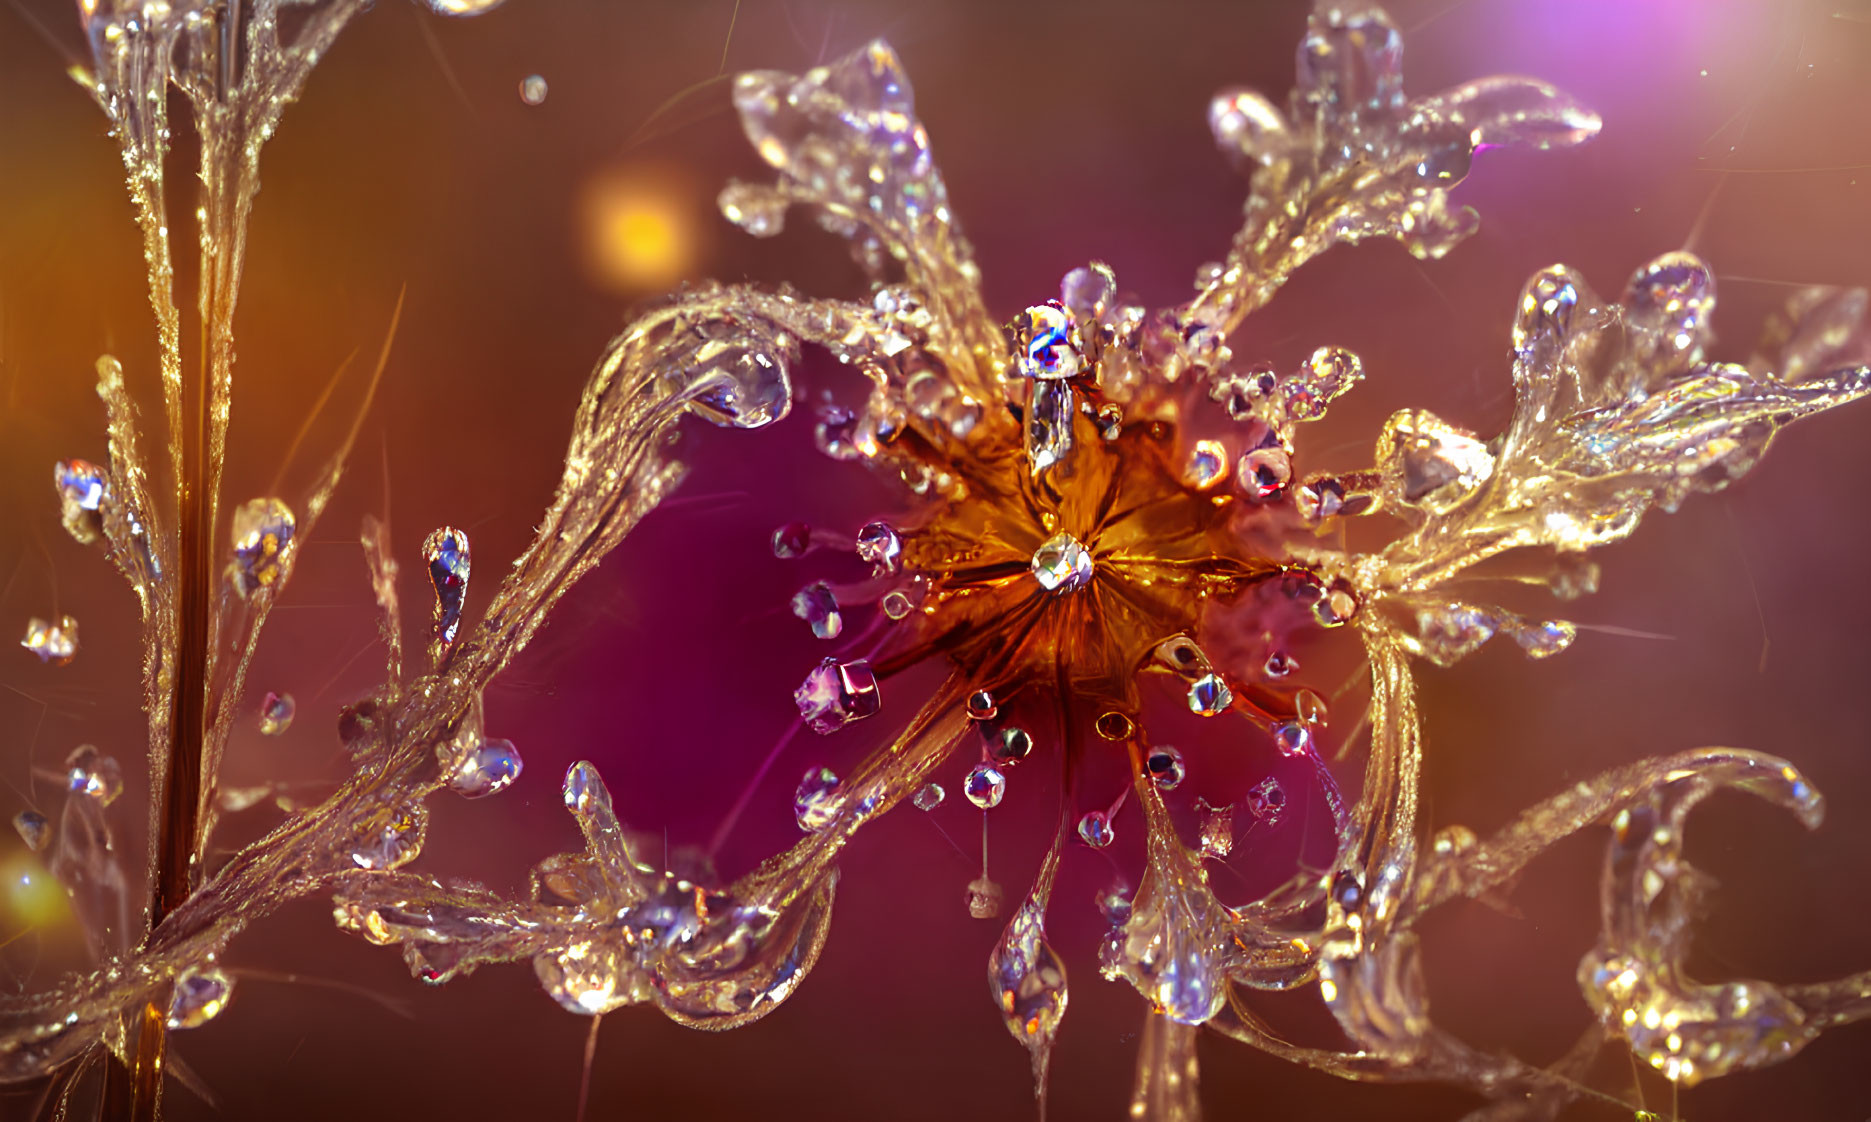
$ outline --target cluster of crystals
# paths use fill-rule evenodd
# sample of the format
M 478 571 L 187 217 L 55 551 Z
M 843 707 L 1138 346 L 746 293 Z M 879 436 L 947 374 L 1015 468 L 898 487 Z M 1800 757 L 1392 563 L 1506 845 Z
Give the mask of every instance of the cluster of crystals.
M 77 655 L 79 643 L 78 622 L 72 616 L 64 615 L 54 622 L 37 617 L 30 618 L 20 645 L 48 665 L 67 666 Z

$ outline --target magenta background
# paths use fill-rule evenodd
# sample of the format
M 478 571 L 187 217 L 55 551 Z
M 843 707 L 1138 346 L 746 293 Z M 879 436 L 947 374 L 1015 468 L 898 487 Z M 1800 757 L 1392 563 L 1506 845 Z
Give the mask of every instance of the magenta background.
M 373 355 L 400 287 L 409 293 L 394 357 L 350 474 L 269 633 L 253 685 L 297 694 L 299 723 L 277 742 L 243 729 L 227 764 L 233 777 L 335 775 L 335 709 L 374 683 L 373 622 L 353 529 L 388 489 L 411 626 L 424 608 L 415 548 L 444 521 L 471 531 L 477 562 L 472 618 L 547 499 L 579 385 L 638 294 L 601 291 L 581 271 L 574 206 L 581 183 L 606 167 L 653 169 L 687 196 L 700 245 L 692 274 L 855 294 L 859 282 L 840 245 L 805 227 L 759 243 L 712 216 L 712 196 L 729 175 L 762 175 L 716 89 L 684 104 L 720 111 L 633 149 L 625 142 L 669 95 L 717 72 L 731 3 L 513 2 L 486 19 L 451 22 L 387 0 L 349 29 L 267 151 L 247 270 L 228 500 L 259 493 L 330 370 L 354 348 Z M 1506 417 L 1508 317 L 1525 274 L 1561 258 L 1609 293 L 1645 258 L 1683 244 L 1721 182 L 1695 245 L 1721 276 L 1723 355 L 1740 358 L 1787 282 L 1871 282 L 1871 27 L 1811 5 L 1480 0 L 1396 4 L 1412 93 L 1499 71 L 1557 81 L 1606 115 L 1605 136 L 1577 153 L 1487 152 L 1457 197 L 1482 209 L 1482 232 L 1443 262 L 1420 264 L 1389 244 L 1335 252 L 1306 270 L 1235 345 L 1286 365 L 1323 342 L 1353 347 L 1371 375 L 1314 442 L 1329 463 L 1355 464 L 1389 410 L 1416 404 L 1488 433 Z M 1603 552 L 1605 592 L 1572 608 L 1575 618 L 1673 636 L 1649 641 L 1593 632 L 1551 664 L 1492 649 L 1452 672 L 1424 672 L 1429 821 L 1489 829 L 1560 786 L 1638 756 L 1703 744 L 1738 744 L 1788 755 L 1832 798 L 1832 815 L 1817 835 L 1738 797 L 1711 805 L 1692 831 L 1692 854 L 1723 881 L 1702 951 L 1707 972 L 1811 980 L 1871 966 L 1861 886 L 1871 871 L 1871 765 L 1865 752 L 1867 415 L 1859 408 L 1801 425 L 1741 487 L 1652 520 L 1632 542 Z M 882 33 L 901 51 L 997 314 L 1052 293 L 1064 270 L 1098 256 L 1154 305 L 1184 299 L 1194 267 L 1223 253 L 1244 192 L 1206 136 L 1206 98 L 1227 84 L 1286 90 L 1303 4 L 743 4 L 726 65 L 801 69 Z M 798 419 L 763 434 L 691 433 L 698 469 L 678 498 L 575 592 L 547 633 L 488 696 L 490 731 L 516 740 L 529 768 L 512 792 L 481 804 L 439 799 L 424 867 L 517 891 L 534 860 L 576 844 L 556 783 L 572 759 L 599 763 L 628 822 L 677 844 L 703 842 L 788 715 L 788 693 L 817 650 L 782 605 L 810 564 L 771 561 L 764 534 L 797 516 L 850 527 L 890 507 L 881 487 L 813 456 Z M 62 72 L 83 45 L 68 3 L 26 0 L 0 13 L 0 631 L 57 606 L 83 621 L 85 651 L 63 671 L 0 657 L 0 775 L 15 786 L 84 740 L 119 755 L 132 777 L 118 812 L 127 852 L 140 854 L 142 772 L 131 601 L 101 563 L 60 532 L 45 475 L 55 457 L 103 455 L 90 363 L 110 349 L 149 391 L 155 363 L 134 232 L 101 116 Z M 982 967 L 998 926 L 968 920 L 960 899 L 973 870 L 908 810 L 865 831 L 850 849 L 826 957 L 792 1001 L 756 1026 L 717 1038 L 677 1028 L 645 1009 L 606 1018 L 593 1082 L 590 1117 L 1030 1118 L 1027 1064 L 987 1004 Z M 572 1117 L 586 1020 L 560 1012 L 523 966 L 491 970 L 435 991 L 411 981 L 396 954 L 336 933 L 323 902 L 305 901 L 234 945 L 234 966 L 343 980 L 404 1004 L 408 1019 L 345 991 L 248 980 L 225 1016 L 174 1046 L 216 1092 L 225 1117 Z M 1594 934 L 1600 836 L 1536 863 L 1513 898 L 1523 917 L 1454 906 L 1425 928 L 1437 1020 L 1474 1041 L 1548 1061 L 1586 1022 L 1572 973 Z M 1080 852 L 1065 871 L 1054 925 L 1075 985 L 1053 1071 L 1056 1118 L 1121 1116 L 1142 1008 L 1133 992 L 1095 978 L 1087 899 L 1107 874 Z M 1345 1085 L 1215 1040 L 1202 1045 L 1211 1116 L 1456 1118 L 1472 1103 L 1459 1091 Z M 1871 1030 L 1829 1035 L 1790 1065 L 1690 1091 L 1684 1113 L 1704 1119 L 1863 1119 Z M 855 759 L 863 736 L 790 749 L 725 856 L 732 872 L 789 841 L 788 792 L 805 765 Z M 996 874 L 1016 894 L 1051 822 L 1051 786 L 1030 763 L 993 819 Z M 71 960 L 70 931 L 14 945 L 0 961 L 28 987 Z M 350 380 L 286 485 L 294 494 L 357 400 Z M 966 847 L 978 826 L 953 800 L 936 817 Z M 514 87 L 536 71 L 552 86 L 543 107 L 523 106 Z M 911 710 L 893 689 L 871 738 Z M 189 169 L 178 162 L 171 186 L 185 214 Z M 178 1090 L 172 1117 L 210 1116 Z

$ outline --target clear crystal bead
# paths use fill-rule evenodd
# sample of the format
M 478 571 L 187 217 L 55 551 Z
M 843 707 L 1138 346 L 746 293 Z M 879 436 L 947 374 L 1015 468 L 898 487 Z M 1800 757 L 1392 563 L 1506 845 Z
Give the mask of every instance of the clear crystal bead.
M 882 521 L 873 521 L 861 528 L 856 540 L 856 551 L 860 559 L 871 564 L 878 576 L 897 572 L 901 562 L 902 544 L 900 536 L 892 526 Z
M 269 691 L 263 697 L 259 715 L 259 726 L 262 734 L 270 736 L 280 735 L 290 727 L 296 712 L 295 702 L 291 694 L 282 694 Z
M 70 753 L 65 762 L 67 787 L 70 791 L 88 796 L 107 806 L 123 792 L 123 781 L 121 767 L 113 757 L 100 754 L 95 747 L 87 744 L 79 746 Z
M 863 659 L 840 663 L 837 659 L 828 657 L 810 672 L 803 684 L 795 691 L 794 698 L 800 714 L 812 730 L 823 735 L 835 732 L 849 722 L 874 715 L 880 706 L 878 684 L 869 663 Z
M 264 497 L 250 500 L 237 508 L 230 522 L 234 557 L 229 569 L 229 574 L 236 592 L 244 598 L 272 586 L 278 579 L 290 554 L 296 528 L 296 519 L 291 509 L 278 498 Z
M 1212 717 L 1225 712 L 1232 704 L 1232 691 L 1218 674 L 1206 673 L 1195 679 L 1189 687 L 1187 698 L 1191 711 L 1201 716 Z
M 468 538 L 464 531 L 445 526 L 432 532 L 423 543 L 422 554 L 436 598 L 434 629 L 435 638 L 444 645 L 452 644 L 457 636 L 471 572 L 471 551 Z
M 1115 833 L 1109 814 L 1102 810 L 1095 810 L 1082 815 L 1077 824 L 1077 833 L 1083 843 L 1093 848 L 1106 848 L 1115 840 Z
M 840 779 L 829 767 L 817 767 L 807 770 L 796 788 L 793 804 L 797 824 L 802 831 L 816 833 L 826 828 L 835 818 L 842 801 L 839 797 Z
M 1094 563 L 1090 552 L 1072 535 L 1062 531 L 1049 539 L 1036 550 L 1031 558 L 1030 569 L 1035 579 L 1048 591 L 1058 593 L 1072 592 L 1090 583 L 1094 574 Z
M 166 1022 L 168 1029 L 181 1030 L 195 1028 L 207 1023 L 221 1012 L 231 998 L 233 979 L 218 966 L 211 965 L 188 968 L 181 972 L 174 981 Z
M 480 798 L 499 793 L 516 781 L 523 769 L 523 760 L 511 741 L 497 738 L 481 740 L 463 755 L 449 776 L 448 783 L 450 789 L 467 798 Z
M 815 636 L 821 639 L 835 639 L 842 633 L 843 621 L 836 599 L 828 584 L 824 582 L 816 582 L 796 592 L 791 602 L 792 613 L 809 624 Z
M 991 809 L 1001 802 L 1005 793 L 1005 776 L 999 769 L 990 763 L 983 762 L 974 766 L 965 778 L 963 787 L 964 793 L 971 803 L 982 809 Z

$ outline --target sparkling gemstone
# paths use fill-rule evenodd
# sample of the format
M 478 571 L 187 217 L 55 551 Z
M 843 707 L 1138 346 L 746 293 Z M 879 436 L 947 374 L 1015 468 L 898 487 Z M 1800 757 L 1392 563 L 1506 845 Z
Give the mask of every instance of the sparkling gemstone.
M 1550 620 L 1516 629 L 1513 637 L 1528 657 L 1538 659 L 1550 657 L 1566 650 L 1576 638 L 1576 626 L 1568 622 L 1555 620 Z
M 455 792 L 467 798 L 479 798 L 499 793 L 516 781 L 523 769 L 523 760 L 511 741 L 498 738 L 482 739 L 461 758 L 449 776 L 448 785 Z
M 1232 704 L 1232 691 L 1218 674 L 1208 673 L 1197 678 L 1191 683 L 1188 693 L 1188 703 L 1192 712 L 1205 717 L 1215 716 L 1226 711 Z
M 941 805 L 946 796 L 946 791 L 941 785 L 933 782 L 925 785 L 918 789 L 911 798 L 912 805 L 925 812 L 930 811 Z
M 1061 381 L 1043 380 L 1033 384 L 1025 426 L 1025 451 L 1030 471 L 1037 475 L 1060 463 L 1071 451 L 1073 439 L 1073 419 L 1077 401 L 1071 384 Z
M 1251 789 L 1245 800 L 1247 807 L 1254 817 L 1270 827 L 1277 824 L 1286 804 L 1286 794 L 1283 787 L 1276 778 L 1268 777 Z
M 423 543 L 422 553 L 436 597 L 435 638 L 444 645 L 453 643 L 457 635 L 471 571 L 471 551 L 467 535 L 461 530 L 445 526 L 432 532 Z
M 975 765 L 966 776 L 963 788 L 965 796 L 980 809 L 991 809 L 1001 802 L 1005 793 L 1005 779 L 1003 773 L 991 764 L 985 762 Z
M 88 796 L 107 806 L 121 794 L 123 787 L 121 767 L 113 757 L 103 755 L 92 745 L 81 745 L 71 752 L 65 762 L 68 790 Z
M 1091 582 L 1094 572 L 1093 559 L 1089 551 L 1072 535 L 1062 531 L 1050 538 L 1034 552 L 1030 564 L 1032 574 L 1042 587 L 1051 592 L 1060 593 L 1075 591 Z
M 98 540 L 103 530 L 102 505 L 108 491 L 108 475 L 102 467 L 81 459 L 60 461 L 55 467 L 54 477 L 61 504 L 61 521 L 68 532 L 78 541 L 86 543 Z
M 78 623 L 72 616 L 63 616 L 55 623 L 36 617 L 30 619 L 21 643 L 22 647 L 33 653 L 44 663 L 62 667 L 73 661 L 78 649 Z
M 840 779 L 829 767 L 811 768 L 805 773 L 796 789 L 793 803 L 796 820 L 801 830 L 810 833 L 816 833 L 826 828 L 835 818 L 841 804 L 839 796 Z
M 177 976 L 173 985 L 166 1023 L 171 1031 L 195 1028 L 210 1021 L 224 1009 L 231 997 L 234 981 L 217 966 L 211 964 L 203 967 L 186 969 Z
M 1026 377 L 1038 379 L 1068 379 L 1076 376 L 1083 370 L 1084 362 L 1078 347 L 1072 316 L 1059 301 L 1051 301 L 1027 308 L 1016 321 L 1017 332 L 1022 342 L 1018 365 L 1020 373 Z
M 1184 760 L 1180 752 L 1172 747 L 1165 746 L 1154 750 L 1146 757 L 1145 768 L 1153 782 L 1161 789 L 1171 790 L 1177 787 L 1185 777 L 1186 771 Z
M 1345 488 L 1340 481 L 1330 478 L 1322 478 L 1307 481 L 1295 491 L 1294 500 L 1298 513 L 1308 524 L 1315 524 L 1340 513 L 1344 506 Z
M 985 690 L 976 690 L 969 694 L 965 703 L 967 714 L 973 720 L 989 720 L 998 714 L 998 704 L 993 694 Z
M 902 547 L 900 535 L 893 527 L 883 521 L 874 521 L 861 528 L 856 541 L 856 551 L 860 559 L 871 564 L 879 575 L 897 572 L 900 566 Z
M 43 851 L 49 839 L 50 831 L 49 821 L 44 814 L 31 810 L 23 810 L 16 813 L 12 820 L 14 828 L 29 849 L 35 852 Z
M 869 663 L 863 659 L 840 663 L 836 658 L 826 658 L 812 670 L 793 696 L 801 716 L 816 733 L 825 734 L 833 733 L 849 722 L 871 716 L 878 711 L 880 703 L 878 684 Z
M 1183 473 L 1183 479 L 1186 484 L 1198 490 L 1205 490 L 1213 486 L 1224 478 L 1227 472 L 1227 453 L 1225 447 L 1217 440 L 1202 440 L 1197 442 L 1191 452 Z
M 260 708 L 259 719 L 260 730 L 264 735 L 277 736 L 286 731 L 292 723 L 296 709 L 295 702 L 291 694 L 281 694 L 270 691 L 265 694 Z
M 250 500 L 238 507 L 231 520 L 231 532 L 234 558 L 228 570 L 236 593 L 245 597 L 272 586 L 278 579 L 290 555 L 296 528 L 296 519 L 291 509 L 278 498 L 264 497 Z
M 1095 810 L 1082 815 L 1077 824 L 1077 832 L 1082 842 L 1093 848 L 1105 848 L 1115 840 L 1114 828 L 1108 813 L 1101 810 Z
M 1291 481 L 1292 469 L 1290 456 L 1280 447 L 1259 448 L 1244 454 L 1237 463 L 1236 476 L 1239 486 L 1252 499 L 1263 501 L 1279 498 Z
M 811 548 L 811 530 L 808 524 L 801 522 L 791 522 L 780 527 L 773 532 L 771 540 L 774 554 L 777 558 L 792 559 L 804 556 Z
M 1030 733 L 1023 728 L 1010 726 L 997 730 L 989 736 L 990 752 L 996 760 L 1009 763 L 1018 762 L 1030 755 L 1034 747 L 1034 740 Z
M 834 639 L 842 633 L 843 621 L 835 596 L 829 586 L 823 582 L 817 582 L 802 589 L 793 596 L 791 603 L 792 613 L 809 624 L 815 636 L 821 639 Z

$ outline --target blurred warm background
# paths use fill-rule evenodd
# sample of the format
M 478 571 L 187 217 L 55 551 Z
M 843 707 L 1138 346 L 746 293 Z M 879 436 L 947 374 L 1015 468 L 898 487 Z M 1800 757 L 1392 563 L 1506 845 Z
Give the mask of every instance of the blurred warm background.
M 355 528 L 364 513 L 389 514 L 407 602 L 424 612 L 416 546 L 444 522 L 473 535 L 476 612 L 544 505 L 588 365 L 638 301 L 691 277 L 789 281 L 814 294 L 862 290 L 842 246 L 802 222 L 771 242 L 748 239 L 713 213 L 727 177 L 763 175 L 728 110 L 724 69 L 805 69 L 882 34 L 900 50 L 997 313 L 1052 295 L 1065 270 L 1098 256 L 1151 305 L 1184 300 L 1195 266 L 1224 252 L 1244 191 L 1206 135 L 1206 98 L 1224 84 L 1286 90 L 1305 4 L 522 0 L 466 22 L 386 0 L 348 29 L 265 154 L 239 322 L 240 359 L 226 499 L 298 494 L 361 400 L 355 368 L 291 465 L 282 449 L 346 355 L 376 353 L 400 290 L 408 296 L 393 356 L 348 477 L 270 627 L 253 686 L 296 694 L 298 722 L 277 740 L 243 728 L 229 755 L 231 781 L 301 780 L 309 797 L 339 768 L 334 715 L 378 681 L 380 661 Z M 1871 7 L 1768 0 L 1397 0 L 1410 91 L 1421 93 L 1493 72 L 1526 72 L 1558 83 L 1604 113 L 1604 136 L 1575 154 L 1488 152 L 1458 196 L 1483 211 L 1482 233 L 1441 263 L 1418 263 L 1390 244 L 1334 252 L 1301 275 L 1234 348 L 1285 365 L 1328 341 L 1360 352 L 1371 379 L 1338 407 L 1312 467 L 1355 464 L 1389 411 L 1411 403 L 1488 433 L 1506 417 L 1508 317 L 1524 276 L 1562 258 L 1610 294 L 1647 257 L 1690 244 L 1720 275 L 1722 357 L 1744 359 L 1762 317 L 1798 283 L 1871 284 Z M 1740 487 L 1653 522 L 1604 557 L 1604 591 L 1572 614 L 1650 636 L 1592 631 L 1551 664 L 1491 648 L 1456 671 L 1425 673 L 1430 820 L 1489 830 L 1560 786 L 1635 757 L 1709 743 L 1750 746 L 1793 758 L 1832 799 L 1818 833 L 1740 797 L 1712 802 L 1692 831 L 1692 855 L 1723 882 L 1698 955 L 1706 975 L 1811 980 L 1871 967 L 1871 782 L 1866 493 L 1871 492 L 1871 413 L 1860 407 L 1798 427 Z M 698 467 L 685 489 L 571 597 L 556 623 L 488 697 L 490 733 L 514 739 L 529 765 L 514 790 L 485 803 L 439 798 L 423 868 L 519 891 L 534 860 L 577 844 L 557 784 L 570 760 L 598 761 L 628 822 L 679 847 L 704 842 L 788 717 L 790 689 L 817 652 L 783 605 L 802 575 L 769 555 L 766 532 L 795 517 L 851 527 L 890 506 L 875 483 L 820 461 L 800 420 L 751 436 L 697 430 L 684 439 Z M 119 841 L 133 875 L 141 866 L 144 788 L 132 599 L 97 557 L 63 535 L 47 475 L 58 457 L 104 458 L 91 364 L 111 352 L 154 407 L 155 354 L 134 227 L 102 116 L 65 74 L 84 49 L 71 3 L 11 0 L 0 8 L 0 633 L 59 611 L 82 621 L 83 651 L 63 670 L 0 650 L 0 811 L 59 809 L 44 770 L 87 741 L 125 762 Z M 713 1038 L 631 1009 L 603 1022 L 589 1117 L 1031 1118 L 1028 1063 L 989 1007 L 982 974 L 998 925 L 970 921 L 961 903 L 972 870 L 927 818 L 970 846 L 978 815 L 956 797 L 932 817 L 905 810 L 864 833 L 848 854 L 829 949 L 795 999 L 755 1027 Z M 173 1045 L 231 1118 L 573 1118 L 587 1021 L 559 1011 L 523 966 L 492 970 L 433 991 L 410 979 L 396 954 L 339 934 L 315 899 L 276 915 L 233 947 L 241 987 L 225 1015 Z M 1595 934 L 1599 833 L 1532 867 L 1505 914 L 1476 904 L 1451 908 L 1426 929 L 1433 1010 L 1466 1038 L 1546 1062 L 1585 1025 L 1573 970 Z M 1054 1117 L 1113 1120 L 1123 1113 L 1142 1005 L 1132 991 L 1096 979 L 1090 898 L 1109 872 L 1084 859 L 1068 865 L 1054 911 L 1075 987 L 1053 1070 Z M 1203 1044 L 1211 1116 L 1457 1118 L 1473 1101 L 1449 1089 L 1348 1086 L 1214 1040 Z M 1791 1064 L 1689 1092 L 1681 1108 L 1693 1120 L 1861 1119 L 1871 1114 L 1871 1025 L 1832 1033 Z M 0 985 L 30 989 L 82 961 L 75 929 L 28 884 L 44 876 L 8 832 L 0 841 Z M 853 744 L 820 741 L 784 755 L 722 856 L 730 876 L 789 841 L 789 792 L 805 765 L 856 758 Z M 1053 805 L 1037 783 L 996 812 L 1002 882 L 1020 892 Z M 187 142 L 170 170 L 175 213 L 192 210 Z M 851 393 L 849 376 L 814 368 L 803 389 Z M 228 844 L 258 835 L 273 810 L 230 821 Z M 177 1088 L 173 1118 L 217 1114 Z M 32 1096 L 2 1095 L 0 1116 L 26 1116 Z

